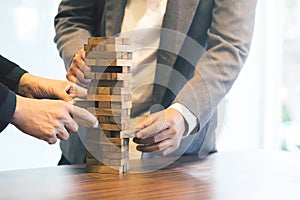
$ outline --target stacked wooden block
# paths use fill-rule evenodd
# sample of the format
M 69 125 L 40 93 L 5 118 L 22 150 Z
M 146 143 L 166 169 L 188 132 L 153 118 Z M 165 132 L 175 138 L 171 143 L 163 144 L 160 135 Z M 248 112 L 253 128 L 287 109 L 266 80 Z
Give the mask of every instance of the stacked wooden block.
M 86 79 L 91 79 L 91 83 L 88 88 L 88 94 L 85 106 L 90 112 L 96 116 L 99 122 L 99 129 L 88 129 L 86 142 L 88 151 L 86 159 L 86 168 L 87 172 L 109 173 L 121 173 L 126 172 L 129 168 L 129 138 L 122 133 L 129 128 L 130 112 L 132 106 L 130 81 L 132 77 L 130 70 L 132 55 L 132 48 L 127 38 L 113 37 L 106 38 L 98 37 L 92 37 L 88 39 L 88 44 L 83 45 L 86 55 L 85 62 L 91 68 L 91 72 L 84 73 Z

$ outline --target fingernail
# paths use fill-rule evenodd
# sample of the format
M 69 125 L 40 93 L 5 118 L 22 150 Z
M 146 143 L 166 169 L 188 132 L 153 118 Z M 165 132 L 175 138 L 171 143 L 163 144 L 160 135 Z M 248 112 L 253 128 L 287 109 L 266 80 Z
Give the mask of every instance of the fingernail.
M 99 124 L 97 120 L 93 127 L 94 128 L 98 128 Z

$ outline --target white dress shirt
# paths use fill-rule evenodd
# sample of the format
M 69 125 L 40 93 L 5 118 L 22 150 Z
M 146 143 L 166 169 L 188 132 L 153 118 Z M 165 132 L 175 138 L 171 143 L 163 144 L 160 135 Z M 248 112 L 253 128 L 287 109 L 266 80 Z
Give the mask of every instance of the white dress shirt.
M 133 60 L 132 73 L 134 78 L 133 83 L 133 92 L 132 99 L 137 107 L 141 106 L 142 107 L 148 104 L 151 99 L 157 60 L 157 51 L 159 47 L 160 39 L 160 29 L 162 26 L 164 15 L 166 11 L 167 0 L 128 0 L 126 5 L 125 12 L 121 29 L 121 33 L 122 37 L 130 37 L 135 50 L 133 52 Z M 179 103 L 175 103 L 169 107 L 177 110 L 182 114 L 188 125 L 188 129 L 185 134 L 186 137 L 197 125 L 197 119 L 186 107 Z M 137 89 L 142 88 L 141 91 Z

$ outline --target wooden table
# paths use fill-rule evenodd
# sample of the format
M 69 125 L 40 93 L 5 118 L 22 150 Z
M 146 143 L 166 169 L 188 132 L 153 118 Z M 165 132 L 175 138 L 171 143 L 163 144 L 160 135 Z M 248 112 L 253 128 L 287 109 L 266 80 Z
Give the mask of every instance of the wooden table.
M 255 200 L 300 199 L 300 155 L 291 153 L 255 151 L 253 152 L 227 152 L 214 154 L 203 160 L 200 160 L 196 157 L 183 157 L 167 167 L 163 169 L 146 173 L 129 173 L 118 175 L 111 175 L 86 173 L 83 165 L 44 168 L 24 170 L 6 171 L 0 173 L 0 199 L 42 199 L 71 199 L 73 200 L 94 199 L 202 199 Z M 132 164 L 132 172 L 146 163 L 136 162 Z M 156 161 L 151 160 L 150 165 L 154 165 Z

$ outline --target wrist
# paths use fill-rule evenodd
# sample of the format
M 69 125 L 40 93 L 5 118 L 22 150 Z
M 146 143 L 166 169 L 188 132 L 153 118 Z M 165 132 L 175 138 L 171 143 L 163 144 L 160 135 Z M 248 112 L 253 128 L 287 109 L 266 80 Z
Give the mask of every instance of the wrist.
M 24 99 L 25 98 L 18 95 L 16 95 L 16 104 L 15 108 L 14 113 L 11 119 L 11 124 L 16 125 L 20 118 L 20 114 L 23 112 L 21 110 Z
M 33 98 L 32 93 L 33 88 L 35 84 L 34 77 L 34 76 L 28 73 L 25 73 L 20 79 L 18 87 L 17 94 L 21 95 L 22 96 L 29 97 Z

